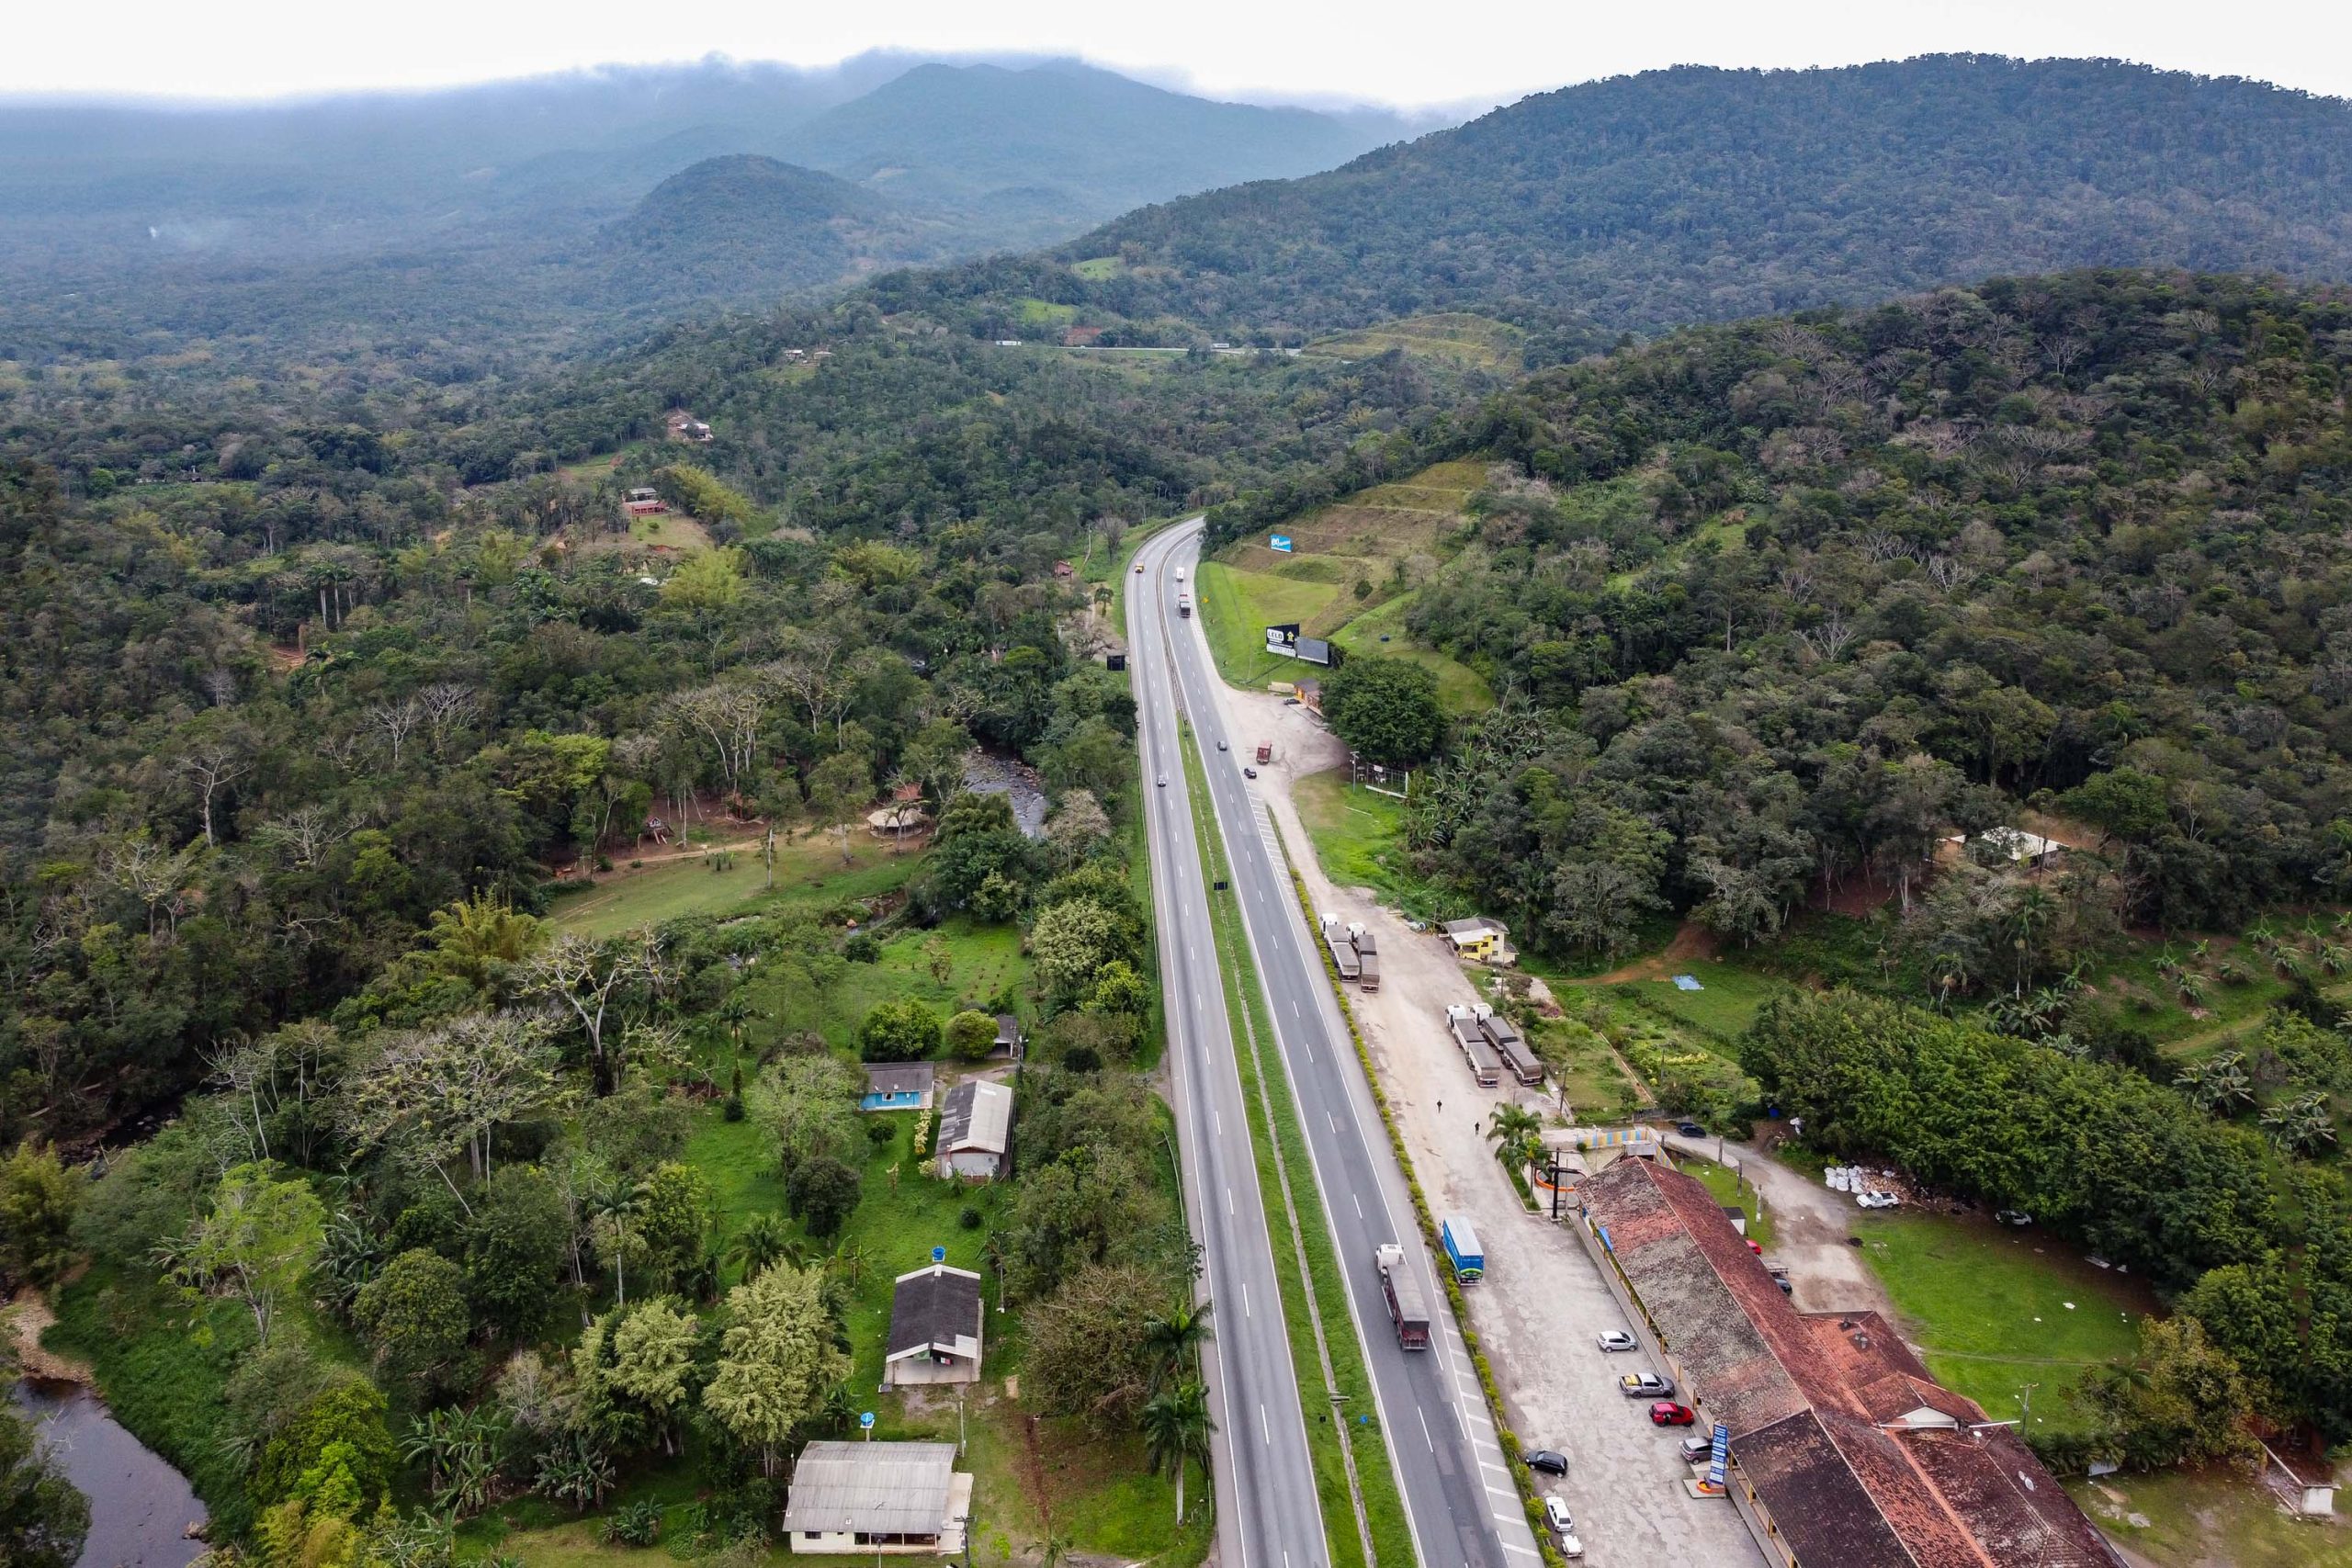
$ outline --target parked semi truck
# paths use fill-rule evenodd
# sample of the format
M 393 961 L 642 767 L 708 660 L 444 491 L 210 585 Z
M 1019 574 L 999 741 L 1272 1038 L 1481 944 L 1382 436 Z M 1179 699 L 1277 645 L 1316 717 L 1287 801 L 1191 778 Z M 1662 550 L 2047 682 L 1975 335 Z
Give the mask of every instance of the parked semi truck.
M 1321 933 L 1340 976 L 1347 980 L 1357 980 L 1361 978 L 1362 967 L 1354 947 L 1345 929 L 1336 915 L 1327 913 L 1320 918 Z
M 1483 1249 L 1470 1221 L 1465 1215 L 1450 1215 L 1442 1222 L 1440 1233 L 1442 1246 L 1459 1283 L 1466 1286 L 1482 1279 L 1484 1271 Z
M 1473 1073 L 1475 1080 L 1480 1087 L 1493 1087 L 1499 1083 L 1499 1060 L 1479 1026 L 1477 1013 L 1480 1010 L 1463 1005 L 1451 1005 L 1446 1009 L 1449 1031 Z
M 1481 1028 L 1506 1069 L 1522 1085 L 1540 1085 L 1544 1079 L 1541 1061 L 1510 1022 L 1482 1005 L 1479 1009 Z
M 1384 1295 L 1395 1325 L 1400 1347 L 1408 1350 L 1427 1349 L 1430 1344 L 1430 1319 L 1419 1286 L 1409 1271 L 1403 1248 L 1393 1242 L 1377 1247 L 1374 1257 L 1382 1278 Z
M 1348 929 L 1350 940 L 1357 955 L 1361 972 L 1359 976 L 1361 987 L 1366 994 L 1380 990 L 1380 973 L 1375 937 L 1360 923 L 1351 923 Z

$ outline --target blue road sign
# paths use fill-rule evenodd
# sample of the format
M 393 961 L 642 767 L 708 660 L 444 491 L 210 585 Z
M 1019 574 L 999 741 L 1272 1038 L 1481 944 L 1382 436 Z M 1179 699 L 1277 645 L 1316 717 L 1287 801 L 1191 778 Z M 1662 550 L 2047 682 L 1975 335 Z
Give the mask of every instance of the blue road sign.
M 1275 534 L 1270 536 L 1270 547 L 1276 552 L 1293 553 L 1293 541 L 1289 536 Z

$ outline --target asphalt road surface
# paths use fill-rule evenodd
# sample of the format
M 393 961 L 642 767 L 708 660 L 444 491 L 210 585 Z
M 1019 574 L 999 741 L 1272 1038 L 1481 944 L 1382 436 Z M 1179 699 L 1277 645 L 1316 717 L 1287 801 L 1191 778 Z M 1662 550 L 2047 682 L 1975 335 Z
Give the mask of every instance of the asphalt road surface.
M 1178 616 L 1176 569 L 1193 574 L 1200 536 L 1197 519 L 1152 540 L 1138 556 L 1146 570 L 1130 581 L 1129 634 L 1137 663 L 1147 774 L 1169 776 L 1151 819 L 1157 861 L 1194 862 L 1192 851 L 1159 852 L 1162 829 L 1190 831 L 1177 790 L 1183 783 L 1171 709 L 1180 703 L 1201 746 L 1210 795 L 1347 1287 L 1348 1305 L 1373 1375 L 1377 1420 L 1385 1430 L 1423 1568 L 1533 1568 L 1541 1560 L 1429 1254 L 1416 1228 L 1409 1194 L 1325 976 L 1318 937 L 1307 930 L 1266 813 L 1242 773 L 1252 740 L 1227 731 L 1218 684 L 1197 625 Z M 1399 1242 L 1433 1309 L 1432 1348 L 1410 1353 L 1397 1345 L 1373 1258 L 1377 1246 Z M 1163 909 L 1162 932 L 1204 931 L 1205 910 L 1172 925 Z M 1220 1001 L 1212 1035 L 1204 1013 L 1201 1037 L 1230 1042 Z M 1246 1495 L 1250 1451 L 1235 1452 Z
M 1190 532 L 1152 540 L 1137 554 L 1145 572 L 1130 575 L 1128 613 L 1170 1062 L 1191 1229 L 1205 1260 L 1202 1289 L 1215 1303 L 1205 1363 L 1213 1421 L 1212 1461 L 1220 1562 L 1227 1568 L 1329 1568 L 1329 1552 L 1251 1145 L 1179 743 L 1167 622 L 1177 618 L 1170 556 L 1196 536 Z

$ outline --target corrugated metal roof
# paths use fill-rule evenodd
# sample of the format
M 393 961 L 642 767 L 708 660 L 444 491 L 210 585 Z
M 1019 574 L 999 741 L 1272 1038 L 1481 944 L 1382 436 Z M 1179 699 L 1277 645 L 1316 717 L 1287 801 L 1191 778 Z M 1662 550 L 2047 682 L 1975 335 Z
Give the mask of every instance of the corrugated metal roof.
M 865 1068 L 867 1093 L 885 1094 L 926 1093 L 933 1088 L 933 1067 L 930 1063 L 870 1065 Z
M 824 1440 L 808 1443 L 794 1469 L 784 1520 L 786 1530 L 922 1536 L 938 1533 L 946 1523 L 956 1445 L 944 1442 Z
M 959 1084 L 948 1092 L 943 1106 L 938 1148 L 943 1155 L 971 1151 L 1002 1154 L 1007 1151 L 1014 1096 L 1005 1086 L 974 1079 Z
M 938 1349 L 978 1359 L 982 1324 L 981 1278 L 976 1273 L 939 1263 L 897 1277 L 886 1359 L 895 1359 L 910 1353 Z

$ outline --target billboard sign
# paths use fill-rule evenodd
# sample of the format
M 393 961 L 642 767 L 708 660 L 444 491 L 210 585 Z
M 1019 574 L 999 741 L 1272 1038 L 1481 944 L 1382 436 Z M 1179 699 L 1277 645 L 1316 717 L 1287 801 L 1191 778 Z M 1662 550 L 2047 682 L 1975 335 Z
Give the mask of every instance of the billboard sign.
M 1293 553 L 1294 549 L 1293 541 L 1289 536 L 1272 533 L 1270 536 L 1270 549 L 1281 553 Z
M 1295 656 L 1300 629 L 1300 623 L 1289 623 L 1265 626 L 1264 630 L 1266 649 L 1269 653 L 1283 656 Z
M 1711 1490 L 1721 1491 L 1724 1484 L 1728 1450 L 1728 1427 L 1719 1421 L 1713 1427 L 1709 1467 L 1706 1484 Z

